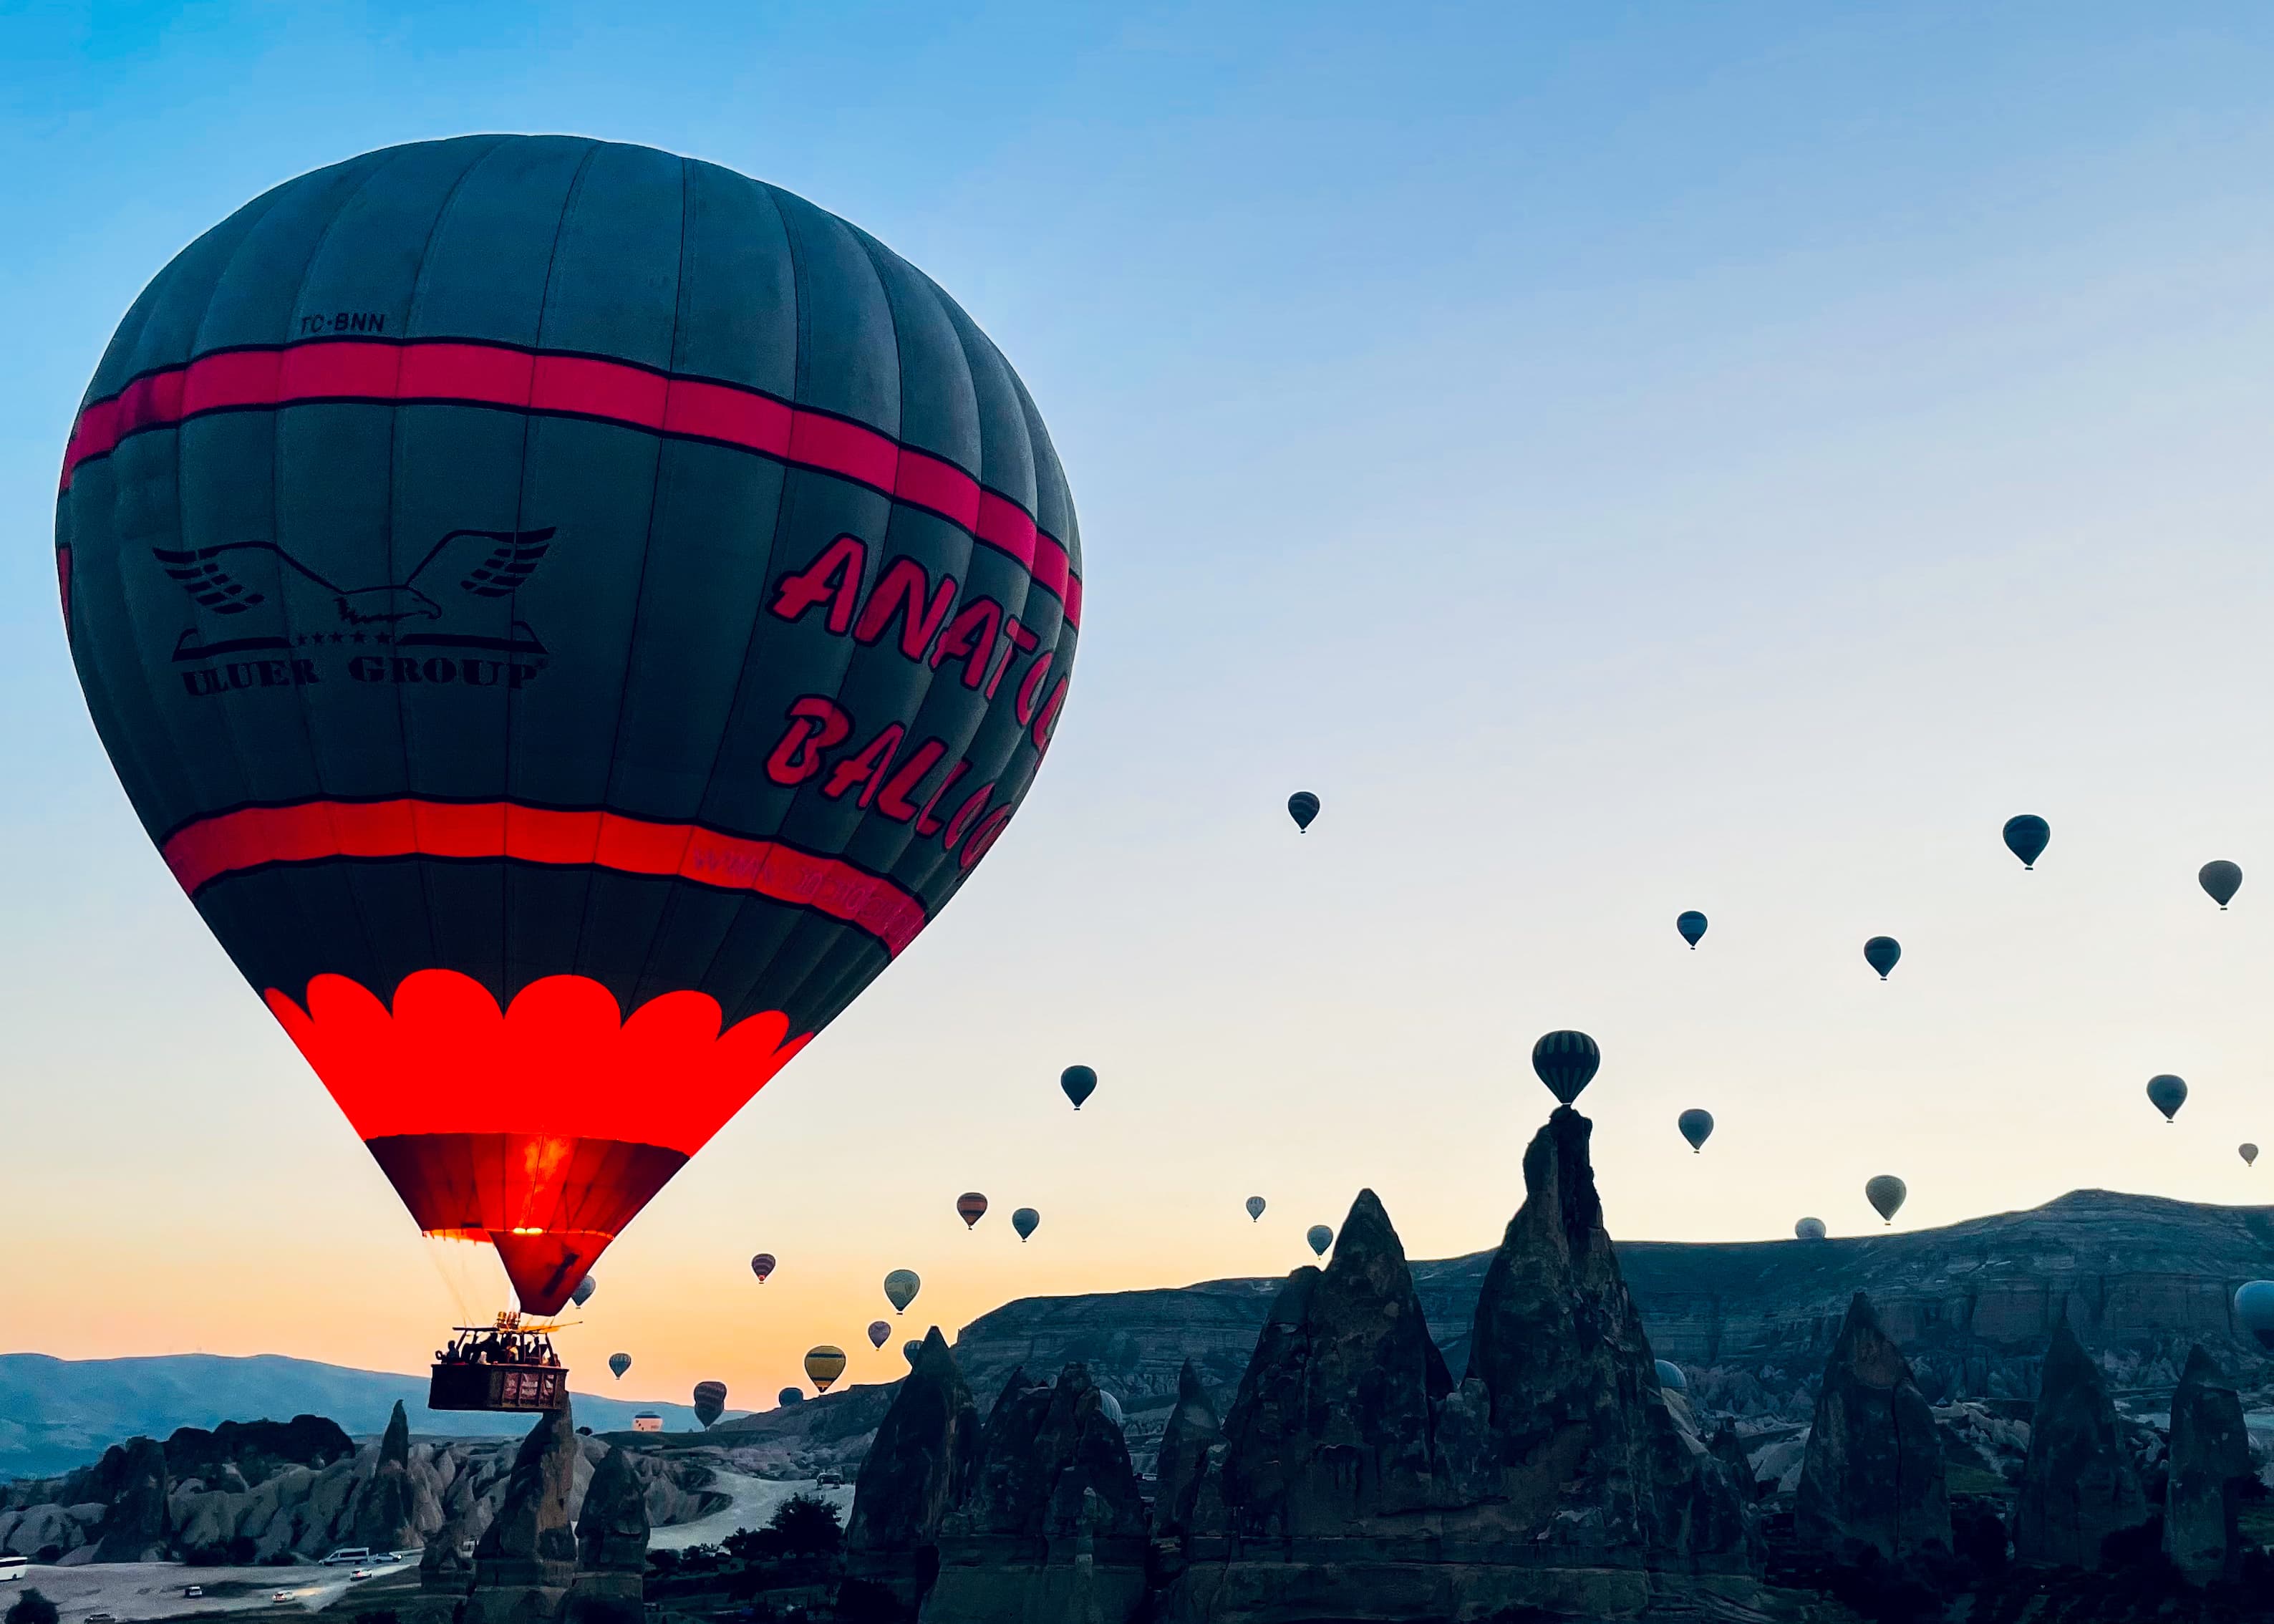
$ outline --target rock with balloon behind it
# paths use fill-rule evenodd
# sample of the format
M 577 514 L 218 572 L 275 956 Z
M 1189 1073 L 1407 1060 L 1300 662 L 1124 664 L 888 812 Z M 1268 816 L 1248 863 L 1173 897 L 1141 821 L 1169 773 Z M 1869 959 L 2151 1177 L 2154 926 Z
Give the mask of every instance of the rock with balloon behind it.
M 2013 1552 L 2017 1561 L 2087 1569 L 2100 1567 L 2107 1536 L 2142 1525 L 2150 1515 L 2129 1443 L 2121 1429 L 2098 1366 L 2087 1353 L 2065 1319 L 2055 1328 L 2044 1362 L 2014 1514 Z
M 1942 1447 L 1932 1412 L 1901 1352 L 1882 1327 L 1868 1297 L 1860 1292 L 1854 1297 L 1821 1380 L 1795 1503 L 1795 1539 L 1802 1548 L 1841 1564 L 1876 1558 L 1900 1564 L 1952 1549 L 1953 1538 Z

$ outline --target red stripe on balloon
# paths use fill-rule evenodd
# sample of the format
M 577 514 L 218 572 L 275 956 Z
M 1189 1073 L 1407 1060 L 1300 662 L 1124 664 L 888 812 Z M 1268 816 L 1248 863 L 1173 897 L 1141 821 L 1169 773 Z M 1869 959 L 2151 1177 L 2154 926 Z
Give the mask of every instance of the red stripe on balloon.
M 1067 623 L 1078 627 L 1081 590 L 1066 548 L 1011 500 L 985 489 L 965 470 L 860 424 L 792 405 L 735 385 L 662 373 L 621 362 L 466 342 L 348 339 L 218 352 L 137 379 L 117 395 L 88 403 L 78 416 L 64 456 L 60 486 L 66 492 L 79 464 L 107 455 L 129 434 L 215 411 L 269 408 L 313 401 L 465 404 L 582 417 L 731 446 L 855 481 L 950 520 L 1027 568 L 1036 583 L 1062 600 Z
M 553 866 L 591 866 L 626 874 L 670 877 L 813 909 L 866 931 L 897 956 L 929 922 L 922 901 L 897 883 L 837 859 L 815 855 L 774 842 L 733 836 L 692 825 L 657 823 L 606 811 L 563 811 L 507 802 L 459 803 L 403 799 L 372 802 L 317 801 L 281 807 L 246 808 L 198 820 L 165 840 L 161 854 L 189 895 L 222 876 L 270 864 L 427 856 L 452 859 L 503 859 Z

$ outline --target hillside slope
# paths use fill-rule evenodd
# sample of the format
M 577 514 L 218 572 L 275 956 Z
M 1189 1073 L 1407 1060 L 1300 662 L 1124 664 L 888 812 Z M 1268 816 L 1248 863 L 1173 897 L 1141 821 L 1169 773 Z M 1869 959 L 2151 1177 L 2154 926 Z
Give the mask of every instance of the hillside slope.
M 211 1427 L 222 1420 L 286 1419 L 301 1413 L 325 1416 L 358 1436 L 380 1432 L 395 1402 L 403 1400 L 413 1432 L 455 1436 L 516 1435 L 528 1430 L 523 1417 L 427 1411 L 425 1377 L 365 1371 L 274 1355 L 237 1357 L 198 1354 L 74 1361 L 34 1353 L 0 1354 L 0 1477 L 45 1477 L 90 1462 L 109 1445 L 139 1434 L 163 1439 L 180 1425 Z M 696 1425 L 689 1408 L 577 1392 L 574 1398 L 580 1423 L 604 1431 L 630 1427 L 635 1411 L 655 1410 L 674 1429 Z

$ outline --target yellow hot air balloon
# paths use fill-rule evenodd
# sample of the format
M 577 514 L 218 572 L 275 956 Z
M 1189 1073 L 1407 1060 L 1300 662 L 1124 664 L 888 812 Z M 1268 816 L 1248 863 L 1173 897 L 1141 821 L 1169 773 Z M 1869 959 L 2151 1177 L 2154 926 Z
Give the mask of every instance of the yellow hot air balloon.
M 818 1393 L 825 1393 L 847 1368 L 847 1355 L 837 1346 L 823 1344 L 810 1349 L 804 1357 L 804 1370 Z

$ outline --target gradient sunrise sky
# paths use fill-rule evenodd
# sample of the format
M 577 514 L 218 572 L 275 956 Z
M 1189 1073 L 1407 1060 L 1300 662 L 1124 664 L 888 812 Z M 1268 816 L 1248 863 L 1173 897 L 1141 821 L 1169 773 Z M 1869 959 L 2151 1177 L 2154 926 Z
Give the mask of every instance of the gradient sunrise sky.
M 2274 13 L 2261 6 L 1069 6 L 456 4 L 0 4 L 0 1076 L 5 1079 L 4 1346 L 79 1357 L 207 1349 L 415 1369 L 452 1307 L 385 1181 L 143 839 L 87 722 L 56 614 L 50 538 L 56 466 L 80 390 L 128 302 L 185 241 L 275 181 L 374 146 L 481 129 L 576 131 L 696 154 L 785 185 L 863 226 L 937 278 L 1002 345 L 1049 419 L 1082 515 L 1088 589 L 1080 668 L 1049 763 L 1019 820 L 953 907 L 668 1188 L 602 1262 L 602 1291 L 566 1344 L 587 1386 L 615 1348 L 636 1356 L 623 1394 L 680 1398 L 704 1376 L 764 1402 L 816 1341 L 846 1346 L 858 1381 L 902 1368 L 861 1338 L 893 1267 L 924 1275 L 907 1335 L 1025 1296 L 1282 1272 L 1371 1184 L 1417 1257 L 1487 1246 L 1518 1199 L 1520 1148 L 1550 1105 L 1525 1059 L 1543 1030 L 1586 1028 L 1607 1056 L 1585 1108 L 1614 1232 L 1662 1239 L 1784 1236 L 1803 1213 L 1859 1232 L 1869 1175 L 1907 1177 L 1909 1228 L 2105 1185 L 2222 1202 L 2264 1199 L 2236 1142 L 2274 1142 L 2274 785 L 2265 710 L 2274 686 Z M 2052 847 L 2026 876 L 1997 832 L 2016 811 L 2050 818 Z M 2193 878 L 2215 856 L 2253 876 L 2221 914 Z M 2141 1092 L 2163 1070 L 2195 1091 L 2168 1128 Z M 1055 1082 L 1078 1059 L 1103 1079 L 1078 1117 Z M 1884 985 L 1859 950 L 1883 931 L 1906 948 Z M 1694 1104 L 1720 1120 L 1699 1157 L 1673 1127 Z M 1299 838 L 1283 801 L 1302 786 L 1326 809 Z M 952 1202 L 975 1187 L 996 1211 L 967 1234 Z M 1713 921 L 1695 954 L 1673 929 L 1689 906 Z M 1006 1226 L 1019 1204 L 1044 1214 L 1025 1246 Z

